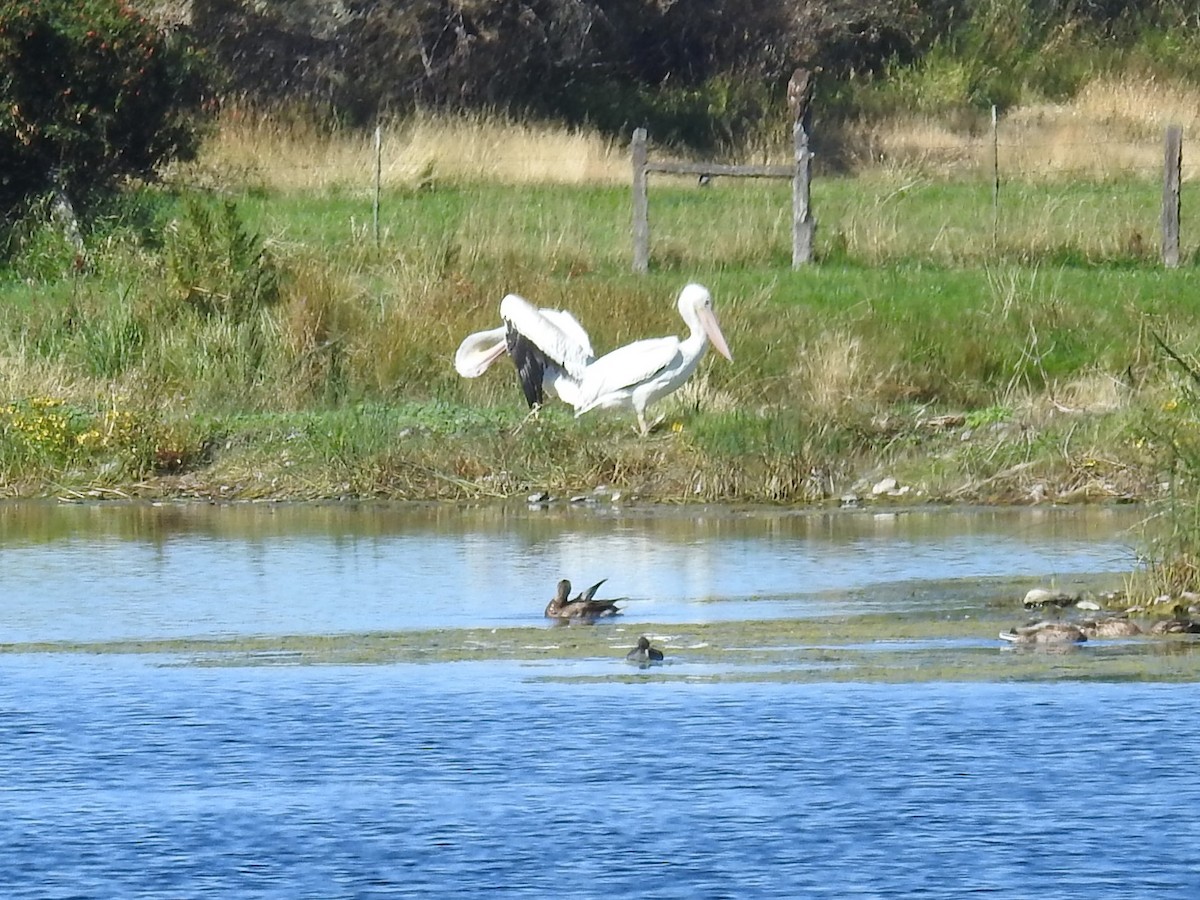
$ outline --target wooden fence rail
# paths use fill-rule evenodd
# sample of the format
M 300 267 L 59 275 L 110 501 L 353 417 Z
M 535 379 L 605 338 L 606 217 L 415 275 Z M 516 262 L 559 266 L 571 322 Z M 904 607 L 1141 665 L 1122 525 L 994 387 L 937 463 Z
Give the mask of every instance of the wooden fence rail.
M 794 159 L 792 165 L 743 165 L 700 162 L 652 161 L 648 158 L 648 136 L 645 128 L 635 129 L 631 143 L 633 208 L 633 271 L 641 275 L 649 271 L 650 243 L 648 173 L 677 175 L 789 178 L 793 180 L 793 242 L 792 265 L 794 270 L 812 261 L 815 226 L 810 203 L 811 164 L 808 93 L 797 103 L 795 97 L 804 91 L 794 91 L 789 85 L 789 99 L 794 117 Z M 1180 260 L 1181 175 L 1182 169 L 1182 129 L 1177 125 L 1169 125 L 1165 134 L 1161 228 L 1161 253 L 1163 265 L 1168 268 L 1178 267 Z M 1001 189 L 997 113 L 993 107 L 992 118 L 993 208 L 992 241 L 995 248 L 999 240 Z M 803 70 L 792 77 L 794 86 Z
M 633 272 L 643 274 L 649 271 L 650 241 L 648 185 L 647 174 L 652 173 L 684 175 L 738 177 L 789 178 L 793 184 L 793 269 L 811 261 L 815 223 L 812 216 L 810 194 L 811 170 L 810 133 L 813 74 L 805 69 L 797 69 L 789 83 L 788 100 L 793 119 L 794 157 L 792 165 L 748 165 L 652 161 L 648 159 L 648 136 L 645 128 L 635 129 L 631 140 L 632 184 L 632 200 Z

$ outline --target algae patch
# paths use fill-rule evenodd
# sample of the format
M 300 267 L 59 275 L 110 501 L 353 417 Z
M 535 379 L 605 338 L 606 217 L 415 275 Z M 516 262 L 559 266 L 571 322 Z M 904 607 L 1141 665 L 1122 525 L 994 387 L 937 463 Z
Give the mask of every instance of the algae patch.
M 605 623 L 592 626 L 479 628 L 340 634 L 0 645 L 1 654 L 72 653 L 158 656 L 164 665 L 250 667 L 328 665 L 449 664 L 461 662 L 512 662 L 529 681 L 583 683 L 600 681 L 705 683 L 712 682 L 897 682 L 1098 680 L 1183 682 L 1200 680 L 1200 642 L 1190 635 L 1091 642 L 1061 649 L 1013 648 L 998 641 L 997 632 L 1021 616 L 1010 605 L 990 601 L 948 612 L 943 608 L 927 608 L 896 614 L 871 613 L 853 616 L 690 623 Z M 623 658 L 642 633 L 651 634 L 667 655 L 666 665 L 633 672 Z

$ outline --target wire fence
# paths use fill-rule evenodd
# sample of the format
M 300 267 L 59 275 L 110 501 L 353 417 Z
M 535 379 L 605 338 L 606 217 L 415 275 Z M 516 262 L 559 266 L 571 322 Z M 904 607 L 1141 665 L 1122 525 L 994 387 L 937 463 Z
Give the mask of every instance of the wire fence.
M 1198 257 L 1196 238 L 1181 239 L 1182 185 L 1200 172 L 1195 161 L 1184 167 L 1183 128 L 1169 125 L 1158 137 L 1077 137 L 1084 129 L 1078 124 L 1009 135 L 994 120 L 990 133 L 958 135 L 944 132 L 878 136 L 865 161 L 861 149 L 849 159 L 824 159 L 812 188 L 819 233 L 817 259 L 846 256 L 873 261 L 913 258 L 948 263 L 994 259 L 1054 259 L 1084 263 L 1160 261 L 1169 268 Z M 634 270 L 645 270 L 635 243 Z M 701 176 L 701 184 L 710 185 L 714 179 Z
M 996 128 L 955 131 L 932 125 L 874 132 L 834 150 L 823 148 L 818 130 L 811 188 L 815 262 L 847 258 L 870 264 L 909 259 L 952 265 L 998 259 L 1104 262 L 1200 263 L 1200 228 L 1189 233 L 1186 218 L 1176 218 L 1177 252 L 1171 261 L 1163 234 L 1172 207 L 1187 212 L 1188 185 L 1200 176 L 1200 162 L 1185 152 L 1200 136 L 1195 122 L 1181 129 L 1172 188 L 1164 128 L 1116 129 L 1097 123 L 1068 121 L 1009 128 L 1002 120 Z M 483 185 L 516 186 L 502 215 L 463 216 L 461 241 L 476 246 L 502 242 L 483 228 L 526 233 L 537 228 L 577 257 L 571 266 L 633 264 L 634 201 L 597 212 L 591 190 L 631 191 L 633 172 L 629 145 L 576 132 L 480 130 L 476 124 L 461 131 L 380 130 L 379 135 L 334 135 L 323 143 L 309 138 L 291 152 L 280 152 L 277 142 L 266 157 L 254 155 L 265 143 L 243 142 L 214 163 L 222 173 L 286 191 L 311 190 L 364 201 L 354 214 L 361 239 L 366 221 L 377 240 L 402 238 L 418 195 L 448 190 L 486 195 Z M 785 177 L 771 183 L 718 173 L 711 178 L 695 171 L 705 162 L 692 158 L 685 174 L 653 173 L 649 179 L 649 265 L 785 263 L 794 247 L 791 188 Z M 778 152 L 725 163 L 769 168 L 793 163 Z M 522 186 L 529 186 L 538 208 L 522 213 Z M 672 158 L 650 138 L 650 161 Z M 560 190 L 561 200 L 548 197 L 559 186 L 587 191 Z

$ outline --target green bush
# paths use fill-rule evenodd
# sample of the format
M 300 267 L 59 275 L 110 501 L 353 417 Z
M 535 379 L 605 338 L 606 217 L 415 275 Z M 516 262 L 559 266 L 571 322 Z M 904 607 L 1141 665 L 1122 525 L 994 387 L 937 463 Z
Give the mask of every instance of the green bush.
M 149 177 L 162 163 L 195 156 L 206 97 L 206 82 L 198 56 L 178 34 L 160 32 L 123 0 L 0 0 L 0 214 L 9 215 L 30 199 L 60 187 L 75 205 L 109 195 L 124 177 Z
M 216 208 L 202 200 L 192 197 L 185 202 L 181 217 L 168 227 L 166 245 L 167 270 L 181 300 L 189 306 L 207 315 L 214 315 L 243 322 L 278 300 L 280 293 L 278 268 L 259 236 L 245 227 L 234 203 L 226 202 Z

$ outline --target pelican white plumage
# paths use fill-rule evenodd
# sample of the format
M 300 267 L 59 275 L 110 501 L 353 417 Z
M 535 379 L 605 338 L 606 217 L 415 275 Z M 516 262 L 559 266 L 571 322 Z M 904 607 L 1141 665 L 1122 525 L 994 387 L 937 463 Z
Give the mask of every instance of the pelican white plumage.
M 578 387 L 586 367 L 595 358 L 589 336 L 577 319 L 567 311 L 536 307 L 518 295 L 509 293 L 501 301 L 500 312 L 505 325 L 468 336 L 460 345 L 455 356 L 455 368 L 461 376 L 468 378 L 478 377 L 506 352 L 513 360 L 524 395 L 531 408 L 543 404 L 547 385 L 561 399 L 573 406 L 577 405 Z
M 710 292 L 703 285 L 692 283 L 685 286 L 678 295 L 677 308 L 691 332 L 684 340 L 674 336 L 637 341 L 612 351 L 587 365 L 578 386 L 576 417 L 596 408 L 629 408 L 636 413 L 641 434 L 646 435 L 655 423 L 647 423 L 646 410 L 649 405 L 676 390 L 691 376 L 710 341 L 720 354 L 732 362 L 732 357 L 714 314 Z

